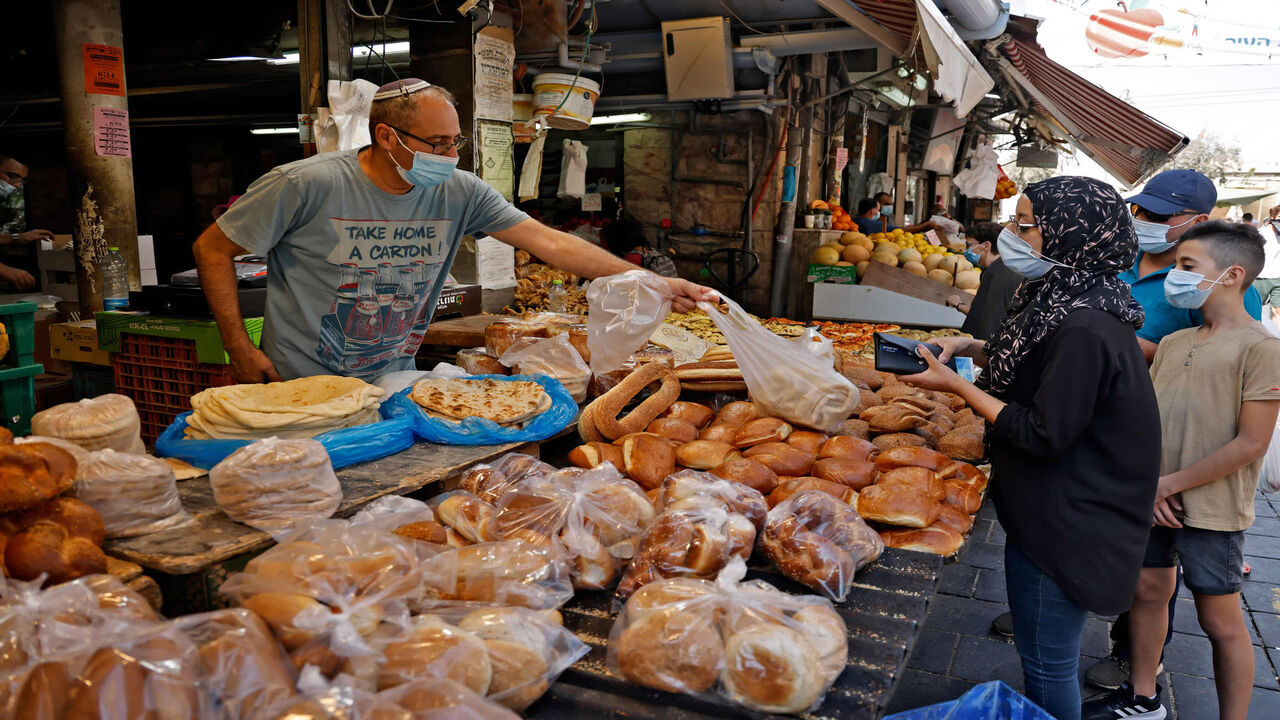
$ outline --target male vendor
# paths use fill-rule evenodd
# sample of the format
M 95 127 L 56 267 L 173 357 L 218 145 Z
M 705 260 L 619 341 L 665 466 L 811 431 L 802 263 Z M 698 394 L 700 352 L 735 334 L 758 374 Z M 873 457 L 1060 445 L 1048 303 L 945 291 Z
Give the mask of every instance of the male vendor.
M 471 172 L 457 171 L 458 152 L 465 144 L 452 94 L 417 78 L 385 84 L 374 96 L 370 113 L 372 144 L 359 150 L 327 153 L 275 168 L 256 181 L 195 243 L 194 252 L 203 288 L 217 321 L 236 381 L 249 383 L 331 373 L 370 379 L 385 372 L 415 368 L 413 360 L 463 236 L 485 233 L 581 277 L 594 278 L 634 270 L 636 266 L 580 239 L 533 221 Z M 260 351 L 244 330 L 232 258 L 247 253 L 269 256 L 268 297 Z M 677 278 L 663 278 L 677 311 L 690 311 L 697 300 L 709 300 L 711 290 Z

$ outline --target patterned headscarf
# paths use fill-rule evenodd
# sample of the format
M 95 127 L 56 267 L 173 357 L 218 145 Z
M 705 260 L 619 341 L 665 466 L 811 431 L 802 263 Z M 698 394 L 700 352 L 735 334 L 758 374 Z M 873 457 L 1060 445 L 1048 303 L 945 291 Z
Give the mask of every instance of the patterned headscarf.
M 1071 267 L 1055 266 L 1041 278 L 1022 282 L 1007 312 L 1000 332 L 985 345 L 989 361 L 984 383 L 997 396 L 1008 390 L 1026 357 L 1076 309 L 1091 308 L 1105 311 L 1139 329 L 1145 320 L 1142 308 L 1131 296 L 1129 286 L 1116 276 L 1132 267 L 1138 249 L 1131 214 L 1117 190 L 1099 181 L 1077 176 L 1062 176 L 1031 184 L 1025 190 L 1044 241 L 1042 255 Z

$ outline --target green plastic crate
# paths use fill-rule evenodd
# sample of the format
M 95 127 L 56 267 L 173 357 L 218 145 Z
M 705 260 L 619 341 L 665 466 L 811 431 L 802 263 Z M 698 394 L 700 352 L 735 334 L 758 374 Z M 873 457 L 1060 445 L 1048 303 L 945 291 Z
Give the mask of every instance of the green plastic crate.
M 222 345 L 220 333 L 214 320 L 198 320 L 130 313 L 112 312 L 97 312 L 96 319 L 99 349 L 114 353 L 121 353 L 121 337 L 124 333 L 194 341 L 199 363 L 230 365 L 230 360 Z M 255 345 L 259 345 L 263 324 L 263 317 L 244 318 L 245 329 Z
M 30 434 L 31 419 L 35 412 L 35 400 L 34 377 L 44 372 L 43 366 L 37 363 L 26 366 L 0 369 L 0 418 L 8 429 L 17 437 Z
M 11 368 L 21 368 L 33 364 L 35 347 L 34 316 L 38 306 L 34 301 L 0 305 L 0 320 L 4 325 L 9 338 L 10 350 L 2 360 L 3 366 Z

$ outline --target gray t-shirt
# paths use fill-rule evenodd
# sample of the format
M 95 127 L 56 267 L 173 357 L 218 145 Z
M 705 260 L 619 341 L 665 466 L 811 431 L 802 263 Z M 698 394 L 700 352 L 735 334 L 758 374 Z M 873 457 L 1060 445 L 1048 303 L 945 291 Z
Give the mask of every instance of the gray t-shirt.
M 457 170 L 447 182 L 430 189 L 416 187 L 404 195 L 392 195 L 376 187 L 359 165 L 356 150 L 323 154 L 278 167 L 256 180 L 216 223 L 233 242 L 252 253 L 269 256 L 268 289 L 262 347 L 284 379 L 330 373 L 368 379 L 386 372 L 414 369 L 414 359 L 463 236 L 505 230 L 529 218 L 474 174 Z

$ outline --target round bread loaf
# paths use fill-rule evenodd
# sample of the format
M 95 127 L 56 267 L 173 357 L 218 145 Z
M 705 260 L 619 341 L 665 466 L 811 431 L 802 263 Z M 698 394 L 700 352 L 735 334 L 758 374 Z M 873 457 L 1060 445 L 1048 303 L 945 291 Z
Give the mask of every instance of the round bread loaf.
M 74 494 L 96 510 L 102 518 L 108 538 L 127 537 L 151 533 L 177 526 L 190 520 L 180 503 L 173 471 L 167 463 L 149 455 L 136 455 L 105 449 L 94 452 L 81 468 L 75 485 Z
M 767 713 L 798 713 L 812 706 L 819 698 L 825 685 L 820 657 L 810 642 L 800 632 L 779 624 L 759 624 L 731 635 L 725 643 L 724 667 L 721 677 L 727 696 L 747 707 Z
M 715 682 L 723 662 L 724 648 L 709 607 L 692 605 L 686 608 L 675 606 L 653 611 L 638 618 L 622 631 L 617 643 L 617 662 L 622 675 L 630 681 L 649 687 L 672 692 L 697 693 L 707 691 Z
M 210 473 L 210 481 L 216 502 L 232 519 L 265 531 L 281 528 L 299 519 L 329 517 L 341 503 L 342 491 L 324 446 L 312 439 L 281 439 L 272 437 L 260 440 L 237 450 L 215 466 Z
M 32 418 L 32 434 L 57 437 L 76 444 L 89 451 L 110 449 L 126 453 L 145 454 L 145 447 L 140 436 L 140 418 L 132 400 L 124 395 L 111 393 L 94 398 L 58 405 L 35 414 Z

